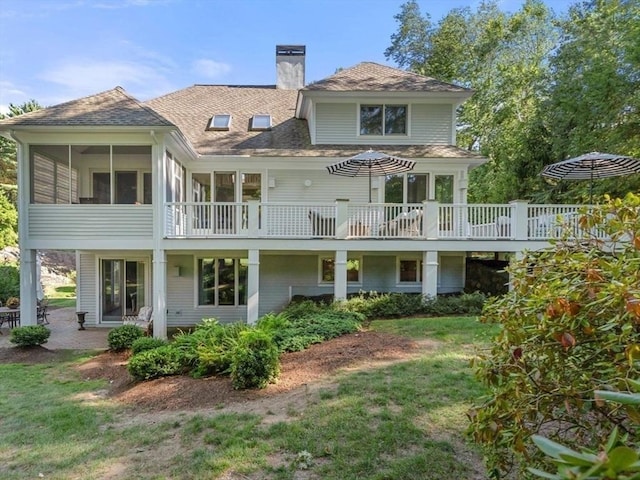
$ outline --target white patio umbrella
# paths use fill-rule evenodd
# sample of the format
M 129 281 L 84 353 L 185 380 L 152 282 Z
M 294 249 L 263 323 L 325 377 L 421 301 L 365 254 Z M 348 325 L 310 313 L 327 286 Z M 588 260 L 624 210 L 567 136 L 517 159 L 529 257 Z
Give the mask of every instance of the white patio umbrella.
M 369 203 L 371 203 L 371 178 L 375 176 L 383 176 L 407 172 L 413 169 L 416 162 L 414 161 L 375 151 L 370 149 L 366 151 L 326 167 L 330 174 L 352 177 L 367 176 L 369 180 L 368 188 L 369 192 Z
M 628 156 L 597 152 L 593 152 L 545 166 L 541 174 L 543 177 L 555 179 L 590 180 L 590 204 L 593 200 L 593 180 L 597 179 L 628 175 L 636 173 L 640 173 L 640 160 Z

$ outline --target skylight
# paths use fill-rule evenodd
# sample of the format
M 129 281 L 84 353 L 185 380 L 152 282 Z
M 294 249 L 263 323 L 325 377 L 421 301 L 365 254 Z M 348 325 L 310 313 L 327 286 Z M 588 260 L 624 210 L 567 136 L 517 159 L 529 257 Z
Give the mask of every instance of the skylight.
M 231 114 L 218 114 L 212 116 L 207 127 L 207 130 L 222 131 L 229 130 L 231 121 Z
M 269 130 L 272 126 L 272 122 L 271 115 L 265 114 L 259 114 L 253 116 L 251 120 L 251 130 Z

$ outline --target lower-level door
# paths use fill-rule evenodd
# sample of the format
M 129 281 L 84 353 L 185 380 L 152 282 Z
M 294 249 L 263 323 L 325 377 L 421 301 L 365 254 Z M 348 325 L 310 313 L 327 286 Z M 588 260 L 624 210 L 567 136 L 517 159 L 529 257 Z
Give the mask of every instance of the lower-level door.
M 146 265 L 144 261 L 138 260 L 116 259 L 101 259 L 101 300 L 102 322 L 108 322 L 121 321 L 123 315 L 137 314 L 138 310 L 146 304 Z

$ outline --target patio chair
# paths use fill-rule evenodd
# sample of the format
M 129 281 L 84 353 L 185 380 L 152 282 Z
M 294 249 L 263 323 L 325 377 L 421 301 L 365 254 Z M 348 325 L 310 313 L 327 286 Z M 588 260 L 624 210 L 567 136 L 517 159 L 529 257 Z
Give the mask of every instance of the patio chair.
M 329 237 L 335 235 L 335 219 L 332 217 L 325 217 L 318 213 L 310 209 L 308 216 L 311 223 L 312 231 L 312 235 L 315 237 Z
M 136 315 L 126 315 L 122 317 L 122 325 L 134 325 L 139 327 L 143 329 L 148 336 L 152 333 L 153 322 L 152 317 L 153 308 L 149 306 L 143 306 Z
M 390 237 L 412 237 L 420 235 L 422 226 L 422 211 L 419 209 L 415 209 L 408 212 L 402 212 L 393 219 L 382 224 L 379 229 L 379 235 Z
M 44 300 L 40 302 L 39 303 L 37 307 L 37 324 L 42 324 L 46 325 L 49 324 L 48 317 L 48 301 Z

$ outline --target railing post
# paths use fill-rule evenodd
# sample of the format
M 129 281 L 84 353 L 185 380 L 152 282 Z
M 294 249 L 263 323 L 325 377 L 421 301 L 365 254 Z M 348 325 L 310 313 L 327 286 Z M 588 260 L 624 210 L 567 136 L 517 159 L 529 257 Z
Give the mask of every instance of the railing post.
M 439 209 L 439 202 L 432 200 L 427 200 L 423 202 L 423 210 L 422 233 L 423 236 L 428 239 L 438 239 Z
M 348 216 L 348 207 L 349 199 L 337 199 L 336 202 L 337 206 L 336 213 L 336 238 L 340 239 L 344 239 L 348 237 L 349 233 Z
M 259 231 L 259 200 L 252 199 L 247 201 L 248 205 L 248 226 L 248 238 L 254 238 L 258 237 Z
M 511 219 L 511 230 L 512 238 L 516 240 L 528 240 L 528 201 L 524 200 L 515 200 L 510 202 L 513 209 Z

